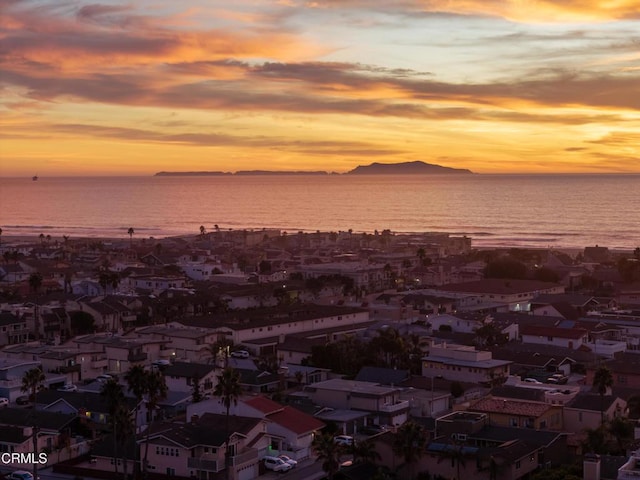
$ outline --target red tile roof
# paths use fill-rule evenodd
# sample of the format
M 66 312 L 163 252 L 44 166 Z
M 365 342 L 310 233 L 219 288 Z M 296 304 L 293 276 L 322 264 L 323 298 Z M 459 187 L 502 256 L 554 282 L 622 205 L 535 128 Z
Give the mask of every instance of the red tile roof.
M 265 414 L 265 415 L 269 415 L 282 410 L 284 407 L 280 404 L 271 400 L 266 397 L 262 396 L 258 396 L 244 401 L 244 403 L 261 412 Z
M 579 339 L 587 335 L 587 330 L 580 328 L 564 328 L 536 325 L 525 325 L 520 328 L 520 334 L 522 335 L 541 336 L 546 337 L 548 336 L 560 338 Z
M 500 399 L 491 397 L 485 397 L 472 404 L 469 408 L 470 411 L 485 413 L 502 413 L 516 416 L 539 417 L 553 407 L 549 404 L 538 402 L 532 402 Z
M 275 422 L 284 428 L 297 434 L 300 435 L 312 432 L 322 428 L 326 425 L 316 418 L 310 415 L 289 406 L 285 406 L 282 411 L 269 415 L 268 420 Z

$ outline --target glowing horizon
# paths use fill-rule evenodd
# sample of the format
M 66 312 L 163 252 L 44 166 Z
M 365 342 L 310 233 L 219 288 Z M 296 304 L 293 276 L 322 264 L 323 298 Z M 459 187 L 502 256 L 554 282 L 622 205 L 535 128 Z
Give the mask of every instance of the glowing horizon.
M 85 2 L 74 0 L 61 4 L 52 0 L 6 0 L 0 16 L 0 40 L 5 48 L 0 58 L 0 176 L 151 175 L 160 171 L 212 171 L 267 170 L 344 172 L 369 163 L 396 163 L 417 160 L 483 174 L 554 173 L 640 173 L 640 11 L 635 0 L 611 2 L 500 1 L 468 0 L 410 0 L 398 3 L 375 0 L 257 1 L 239 0 L 230 5 L 217 1 L 191 0 L 179 3 L 158 0 Z

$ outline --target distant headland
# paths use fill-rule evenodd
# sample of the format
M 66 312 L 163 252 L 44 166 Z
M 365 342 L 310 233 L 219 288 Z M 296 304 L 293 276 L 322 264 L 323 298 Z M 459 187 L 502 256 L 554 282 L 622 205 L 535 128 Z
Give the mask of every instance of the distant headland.
M 447 167 L 435 164 L 431 164 L 420 161 L 411 161 L 413 162 L 394 163 L 390 164 L 374 163 L 364 166 L 358 166 L 346 174 L 474 174 L 469 169 L 459 169 Z
M 408 162 L 385 164 L 375 162 L 368 165 L 361 165 L 345 173 L 345 175 L 349 175 L 353 174 L 357 175 L 368 174 L 384 175 L 407 174 L 435 175 L 448 174 L 474 174 L 470 170 L 446 167 L 439 165 L 426 163 L 421 161 L 412 161 Z M 232 175 L 239 176 L 264 175 L 324 175 L 337 174 L 324 171 L 281 171 L 259 170 L 249 170 L 247 171 L 228 172 L 218 171 L 200 171 L 172 172 L 164 171 L 156 173 L 154 176 L 228 176 Z

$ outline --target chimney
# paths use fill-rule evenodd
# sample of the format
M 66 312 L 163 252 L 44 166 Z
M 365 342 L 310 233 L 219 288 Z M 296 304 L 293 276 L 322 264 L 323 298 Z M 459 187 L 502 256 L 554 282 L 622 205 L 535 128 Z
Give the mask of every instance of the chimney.
M 600 480 L 601 464 L 600 456 L 596 454 L 585 454 L 583 461 L 583 480 Z
M 191 416 L 191 423 L 193 424 L 197 424 L 199 420 L 199 415 L 195 415 L 195 414 Z

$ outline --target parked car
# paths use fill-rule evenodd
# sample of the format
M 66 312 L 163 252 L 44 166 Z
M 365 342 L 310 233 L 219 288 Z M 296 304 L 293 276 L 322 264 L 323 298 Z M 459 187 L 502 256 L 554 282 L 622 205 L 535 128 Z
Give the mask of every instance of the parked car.
M 23 395 L 18 397 L 17 396 L 16 403 L 18 405 L 28 405 L 30 402 L 31 404 L 30 397 L 27 395 Z
M 239 350 L 235 351 L 232 351 L 230 355 L 235 358 L 241 358 L 246 359 L 250 357 L 250 355 L 248 351 L 244 350 Z
M 17 470 L 15 471 L 10 473 L 4 477 L 8 480 L 33 480 L 33 476 L 30 472 L 23 470 Z
M 537 384 L 541 385 L 542 383 L 542 382 L 536 379 L 532 378 L 525 378 L 523 381 L 524 383 Z
M 554 374 L 547 378 L 547 383 L 563 385 L 567 383 L 568 379 L 565 375 L 561 374 Z
M 76 385 L 72 384 L 65 384 L 65 385 L 59 388 L 58 387 L 58 391 L 65 392 L 75 392 L 79 389 L 78 388 Z
M 102 375 L 98 375 L 96 379 L 99 382 L 104 383 L 110 380 L 114 379 L 115 378 L 111 375 L 107 374 L 100 374 Z
M 344 435 L 338 435 L 334 437 L 334 441 L 336 444 L 348 446 L 352 446 L 354 442 L 354 440 L 352 436 Z
M 277 457 L 269 456 L 265 456 L 263 460 L 264 460 L 264 464 L 267 469 L 277 472 L 286 472 L 292 469 L 292 465 L 289 464 L 283 460 Z
M 296 467 L 298 462 L 295 460 L 286 455 L 282 454 L 277 456 L 279 458 L 293 467 Z
M 9 399 L 5 397 L 0 397 L 0 408 L 7 407 L 8 407 L 9 403 Z
M 155 361 L 152 363 L 154 366 L 170 366 L 171 364 L 172 363 L 168 360 L 164 359 L 160 359 Z

